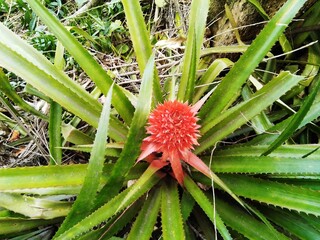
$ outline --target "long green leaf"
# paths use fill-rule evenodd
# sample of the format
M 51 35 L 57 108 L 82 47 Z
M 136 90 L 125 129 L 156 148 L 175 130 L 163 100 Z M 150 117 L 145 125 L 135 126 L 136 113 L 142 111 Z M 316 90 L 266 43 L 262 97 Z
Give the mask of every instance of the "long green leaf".
M 263 212 L 268 218 L 278 225 L 286 229 L 292 234 L 298 237 L 299 239 L 304 240 L 309 240 L 320 239 L 320 231 L 317 230 L 309 223 L 303 218 L 296 213 L 294 212 L 290 212 L 286 210 L 270 207 L 269 208 L 265 208 Z
M 0 192 L 13 192 L 32 193 L 37 190 L 44 193 L 48 190 L 58 188 L 68 190 L 67 192 L 62 192 L 59 194 L 67 194 L 69 190 L 75 189 L 71 194 L 79 193 L 79 188 L 83 183 L 88 165 L 86 164 L 75 164 L 73 165 L 61 165 L 44 166 L 34 167 L 0 168 Z M 126 176 L 126 180 L 135 179 L 141 175 L 146 168 L 146 164 L 141 163 L 132 168 Z M 100 184 L 105 184 L 108 176 L 112 170 L 113 164 L 105 164 L 104 167 L 102 176 Z
M 0 65 L 19 76 L 58 103 L 69 111 L 78 116 L 96 128 L 102 107 L 100 103 L 95 99 L 78 84 L 69 78 L 65 73 L 58 69 L 42 55 L 29 45 L 0 23 L 0 30 L 3 34 L 0 35 Z M 125 139 L 127 133 L 127 129 L 116 118 L 112 116 L 110 120 L 110 136 L 115 139 L 121 141 Z
M 144 240 L 149 240 L 154 229 L 154 226 L 156 222 L 160 208 L 161 198 L 161 191 L 157 190 L 153 191 L 149 193 L 145 202 L 136 220 L 133 225 L 127 238 L 127 240 L 137 240 L 135 239 Z
M 49 142 L 50 160 L 50 164 L 61 164 L 62 158 L 62 138 L 61 134 L 62 116 L 62 106 L 57 103 L 53 101 L 52 101 L 50 105 L 50 114 L 48 130 L 49 132 Z M 63 70 L 64 68 L 64 59 L 63 57 L 64 53 L 64 49 L 60 42 L 58 42 L 57 45 L 55 55 L 54 64 L 58 69 Z
M 195 84 L 196 72 L 200 57 L 200 51 L 203 41 L 204 34 L 206 23 L 207 15 L 209 7 L 209 0 L 199 0 L 197 1 L 192 1 L 191 8 L 188 33 L 186 46 L 186 50 L 184 55 L 183 68 L 178 93 L 178 99 L 181 101 L 187 101 L 192 102 L 193 93 Z
M 310 109 L 315 98 L 320 88 L 320 77 L 317 77 L 317 82 L 312 91 L 310 95 L 306 98 L 304 103 L 302 105 L 299 110 L 294 116 L 288 125 L 280 135 L 269 147 L 262 155 L 266 156 L 266 155 L 270 154 L 273 150 L 280 146 L 283 142 L 287 140 L 300 125 L 303 120 L 304 117 Z
M 291 121 L 294 116 L 292 116 L 279 123 L 267 130 L 267 132 L 260 135 L 255 138 L 246 144 L 247 145 L 260 145 L 258 144 L 265 145 L 270 144 L 277 139 L 278 135 L 282 132 Z M 320 116 L 320 95 L 318 94 L 313 104 L 308 112 L 304 117 L 298 128 L 299 129 L 300 129 Z
M 105 142 L 107 138 L 108 134 L 109 120 L 111 105 L 111 100 L 112 92 L 113 88 L 111 87 L 106 97 L 106 99 L 101 115 L 98 128 L 93 146 L 91 153 L 89 162 L 86 174 L 82 188 L 70 212 L 57 233 L 56 232 L 56 236 L 58 236 L 70 228 L 82 219 L 88 214 L 89 214 L 94 204 L 96 193 L 97 193 L 103 169 L 105 159 L 104 155 L 105 149 Z
M 273 182 L 256 178 L 243 176 L 239 175 L 235 176 L 229 175 L 222 175 L 221 178 L 230 188 L 235 194 L 261 202 L 288 209 L 315 215 L 320 217 L 320 192 L 318 192 L 305 188 Z
M 264 132 L 269 128 L 273 126 L 273 125 L 270 121 L 266 115 L 264 111 L 261 112 L 261 113 L 251 119 L 251 123 L 253 128 L 257 134 L 260 134 Z M 244 100 L 249 100 L 252 96 L 252 94 L 250 88 L 246 85 L 245 85 L 242 90 L 242 96 Z
M 143 77 L 137 105 L 133 120 L 132 121 L 127 139 L 119 158 L 116 163 L 111 173 L 108 177 L 108 181 L 104 188 L 100 192 L 97 198 L 96 206 L 100 206 L 108 199 L 114 195 L 119 191 L 122 186 L 124 179 L 126 175 L 130 169 L 134 164 L 138 156 L 140 151 L 140 147 L 142 139 L 145 134 L 145 126 L 151 107 L 152 97 L 152 93 L 154 73 L 154 54 L 150 58 L 145 70 Z
M 62 158 L 62 138 L 61 134 L 62 114 L 62 106 L 57 103 L 53 101 L 52 101 L 50 105 L 50 114 L 48 130 L 49 132 L 49 139 L 50 159 L 50 164 L 61 164 Z
M 219 198 L 216 199 L 217 206 L 217 210 L 225 223 L 233 229 L 240 233 L 249 239 L 256 240 L 262 240 L 271 239 L 269 240 L 278 239 L 288 239 L 283 235 L 279 233 L 278 234 L 268 228 L 263 222 L 259 221 L 247 212 L 240 208 L 224 201 Z
M 176 240 L 185 239 L 185 233 L 183 228 L 183 224 L 180 204 L 178 192 L 178 187 L 177 183 L 170 178 L 168 181 L 164 181 L 162 185 L 161 192 L 161 214 L 163 238 L 165 240 L 170 240 L 168 239 Z
M 209 67 L 204 74 L 199 80 L 197 83 L 197 87 L 194 98 L 193 99 L 193 104 L 200 100 L 200 99 L 209 87 L 209 83 L 210 84 L 217 79 L 215 78 L 224 70 L 229 67 L 233 65 L 233 62 L 226 58 L 222 59 L 218 59 L 214 60 L 212 64 Z
M 57 38 L 64 46 L 68 52 L 72 55 L 88 75 L 96 84 L 103 93 L 106 95 L 113 82 L 113 81 L 109 75 L 105 71 L 102 66 L 98 64 L 90 54 L 71 34 L 62 24 L 59 20 L 55 17 L 37 0 L 27 0 L 30 6 L 33 10 L 39 17 L 48 27 Z M 127 123 L 131 122 L 134 110 L 132 105 L 124 93 L 122 88 L 117 85 L 115 85 L 113 93 L 112 103 L 115 107 L 121 116 Z
M 68 240 L 75 239 L 82 234 L 87 232 L 95 226 L 107 220 L 111 217 L 124 209 L 129 206 L 139 198 L 146 192 L 152 188 L 164 175 L 156 174 L 154 173 L 160 168 L 155 166 L 151 165 L 145 172 L 138 180 L 136 183 L 119 194 L 114 198 L 97 210 L 70 229 L 54 239 L 59 240 Z
M 277 40 L 292 19 L 307 0 L 288 0 L 264 28 L 252 43 L 247 50 L 240 58 L 222 81 L 205 105 L 204 105 L 199 113 L 200 118 L 202 119 L 204 123 L 207 123 L 214 119 L 230 106 L 239 95 L 241 86 L 243 85 L 253 71 L 258 65 Z
M 319 144 L 308 144 L 304 145 L 300 144 L 298 145 L 285 145 L 281 146 L 274 151 L 269 155 L 270 157 L 281 158 L 295 158 L 299 159 L 303 158 L 307 155 L 306 159 L 316 160 L 320 158 L 320 151 L 318 151 L 320 146 Z M 237 156 L 241 156 L 245 157 L 246 156 L 250 157 L 255 156 L 260 156 L 268 147 L 268 145 L 257 145 L 255 146 L 244 146 L 228 148 L 223 150 L 217 151 L 214 153 L 214 157 L 224 157 Z
M 11 86 L 8 78 L 0 68 L 0 91 L 7 97 L 11 100 L 18 106 L 22 108 L 22 109 L 35 115 L 36 116 L 41 117 L 39 118 L 47 119 L 47 116 L 46 116 L 25 102 L 16 92 Z
M 192 179 L 188 176 L 186 176 L 185 179 L 184 183 L 187 190 L 192 196 L 206 214 L 212 222 L 214 224 L 216 224 L 218 230 L 224 239 L 232 239 L 228 230 L 221 219 L 219 215 L 215 210 L 215 206 L 213 206 L 209 200 Z
M 143 195 L 139 200 L 134 203 L 129 207 L 122 212 L 115 215 L 102 227 L 98 229 L 94 230 L 92 230 L 78 238 L 76 239 L 79 240 L 90 240 L 95 239 L 108 240 L 114 238 L 115 235 L 120 231 L 130 224 L 135 218 L 140 211 L 143 203 Z
M 22 232 L 27 230 L 34 229 L 38 227 L 42 227 L 54 224 L 61 222 L 62 219 L 60 218 L 51 219 L 47 220 L 39 219 L 29 219 L 9 218 L 0 218 L 0 238 L 2 238 L 4 234 L 5 235 L 9 234 Z M 6 238 L 5 236 L 4 239 Z
M 298 83 L 303 77 L 292 74 L 288 72 L 281 72 L 279 76 L 275 78 L 254 94 L 253 94 L 251 99 L 228 110 L 215 119 L 210 122 L 206 121 L 207 123 L 203 125 L 201 129 L 201 133 L 204 134 L 200 140 L 200 146 L 196 150 L 197 153 L 203 151 L 209 147 L 214 145 L 218 141 L 222 139 L 229 134 L 244 124 L 278 99 L 286 92 Z
M 152 49 L 150 39 L 150 35 L 147 30 L 146 24 L 145 24 L 142 10 L 140 5 L 139 0 L 122 0 L 123 5 L 130 34 L 138 64 L 139 66 L 140 72 L 144 72 L 148 61 L 152 54 Z M 155 70 L 154 75 L 153 90 L 156 101 L 162 101 L 162 93 L 160 88 L 160 84 L 156 68 Z
M 269 173 L 274 174 L 284 174 L 307 175 L 313 175 L 320 176 L 320 163 L 319 159 L 299 158 L 293 158 L 261 156 L 262 157 L 256 156 L 257 157 L 249 156 L 226 156 L 228 157 L 215 156 L 212 166 L 212 170 L 217 173 L 238 173 L 265 174 Z
M 37 198 L 11 193 L 6 193 L 0 192 L 0 207 L 3 207 L 14 212 L 19 213 L 31 218 L 35 218 L 50 219 L 59 217 L 64 216 L 69 212 L 71 207 L 71 203 L 67 202 L 56 201 Z

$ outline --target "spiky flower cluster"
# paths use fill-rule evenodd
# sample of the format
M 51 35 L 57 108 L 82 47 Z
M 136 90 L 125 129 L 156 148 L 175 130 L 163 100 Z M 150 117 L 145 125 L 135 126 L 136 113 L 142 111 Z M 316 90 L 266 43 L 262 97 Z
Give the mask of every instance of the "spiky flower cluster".
M 145 139 L 145 141 L 152 142 L 164 151 L 173 151 L 176 149 L 179 151 L 183 151 L 193 149 L 193 145 L 198 145 L 197 139 L 199 136 L 199 125 L 197 125 L 197 119 L 191 107 L 187 104 L 176 101 L 168 101 L 163 104 L 158 105 L 157 107 L 150 115 L 148 123 L 147 132 L 150 136 Z
M 161 153 L 160 161 L 165 162 L 169 161 L 175 177 L 182 186 L 183 184 L 184 174 L 180 160 L 184 161 L 197 169 L 207 175 L 210 175 L 210 169 L 195 155 L 191 151 L 194 145 L 198 145 L 199 130 L 200 126 L 197 123 L 198 119 L 196 114 L 200 105 L 191 106 L 186 103 L 182 103 L 176 100 L 174 101 L 167 101 L 157 106 L 150 115 L 148 120 L 147 133 L 150 135 L 144 139 L 141 147 L 142 151 L 138 161 L 145 159 L 150 162 L 155 160 L 159 160 L 155 153 Z

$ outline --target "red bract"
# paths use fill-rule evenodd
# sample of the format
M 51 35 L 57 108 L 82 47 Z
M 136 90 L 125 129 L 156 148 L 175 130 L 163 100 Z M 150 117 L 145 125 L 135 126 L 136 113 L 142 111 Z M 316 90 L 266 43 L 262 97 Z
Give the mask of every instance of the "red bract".
M 186 103 L 182 103 L 176 100 L 174 101 L 167 101 L 164 103 L 157 106 L 150 115 L 148 120 L 147 133 L 150 135 L 144 139 L 141 148 L 142 152 L 138 159 L 138 161 L 145 159 L 149 162 L 156 161 L 154 160 L 165 162 L 169 161 L 175 177 L 182 186 L 183 184 L 184 174 L 180 160 L 184 161 L 209 177 L 211 172 L 209 168 L 194 154 L 191 151 L 194 145 L 198 145 L 199 130 L 200 126 L 197 123 L 198 119 L 196 116 L 197 111 L 203 102 L 191 106 Z M 158 156 L 160 152 L 162 155 Z

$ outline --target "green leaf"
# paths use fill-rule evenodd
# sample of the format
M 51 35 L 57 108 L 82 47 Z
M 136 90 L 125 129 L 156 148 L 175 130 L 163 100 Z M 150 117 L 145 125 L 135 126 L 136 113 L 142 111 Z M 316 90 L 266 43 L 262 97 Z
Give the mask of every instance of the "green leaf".
M 202 0 L 200 1 L 192 1 L 191 8 L 188 33 L 186 46 L 186 50 L 184 55 L 183 68 L 178 93 L 178 99 L 183 102 L 188 101 L 192 104 L 192 100 L 195 82 L 196 74 L 196 69 L 197 69 L 200 57 L 200 51 L 203 41 L 204 34 L 206 23 L 207 15 L 209 7 L 209 0 Z
M 50 105 L 50 116 L 48 129 L 49 133 L 49 139 L 50 159 L 50 164 L 61 164 L 62 156 L 62 138 L 61 134 L 62 114 L 62 107 L 57 103 L 52 101 Z
M 288 209 L 315 215 L 320 217 L 320 193 L 309 189 L 270 181 L 260 179 L 252 177 L 248 177 L 239 175 L 235 176 L 229 175 L 222 175 L 221 178 L 230 188 L 236 195 L 245 197 L 257 201 Z
M 0 168 L 0 192 L 14 192 L 42 194 L 76 194 L 80 192 L 80 187 L 83 183 L 88 164 L 75 164 L 73 165 L 57 165 L 33 167 L 2 168 Z M 130 169 L 130 170 L 125 179 L 128 180 L 136 179 L 146 170 L 146 164 L 141 163 Z M 105 164 L 104 167 L 102 177 L 100 180 L 100 185 L 106 183 L 107 177 L 110 173 L 114 164 Z
M 7 97 L 11 100 L 18 106 L 20 107 L 24 110 L 33 114 L 34 115 L 39 117 L 43 119 L 47 119 L 47 116 L 46 116 L 25 102 L 16 92 L 11 86 L 8 78 L 0 68 L 0 91 Z
M 284 174 L 307 175 L 313 175 L 320 176 L 320 163 L 319 159 L 299 158 L 284 157 L 254 156 L 228 156 L 224 157 L 220 156 L 214 156 L 214 160 L 212 166 L 212 170 L 217 173 L 244 173 L 265 174 L 269 173 L 274 174 Z
M 131 223 L 140 211 L 143 203 L 143 195 L 139 200 L 134 203 L 129 207 L 122 212 L 115 215 L 102 227 L 96 230 L 93 230 L 83 235 L 76 240 L 89 240 L 96 239 L 107 240 L 111 239 L 119 232 Z
M 267 130 L 267 132 L 258 136 L 246 144 L 247 145 L 260 145 L 258 144 L 265 145 L 270 144 L 278 138 L 279 132 L 282 132 L 291 121 L 294 116 L 291 116 Z M 300 124 L 297 129 L 304 127 L 304 126 L 320 116 L 320 96 L 319 93 L 314 101 L 314 102 Z M 319 77 L 316 78 L 319 79 Z
M 94 143 L 93 142 L 94 139 L 76 128 L 69 124 L 63 124 L 62 127 L 62 134 L 66 142 L 70 142 L 71 143 L 81 145 Z
M 142 10 L 140 5 L 139 0 L 122 0 L 123 5 L 130 34 L 138 64 L 139 66 L 140 72 L 144 72 L 148 62 L 152 54 L 152 50 L 150 40 L 150 35 L 147 30 L 146 24 L 145 24 Z M 160 84 L 156 68 L 154 71 L 153 90 L 156 101 L 162 102 L 162 93 L 160 88 Z
M 108 181 L 104 188 L 100 192 L 97 198 L 96 206 L 101 206 L 106 200 L 113 196 L 119 191 L 122 186 L 125 177 L 128 172 L 133 166 L 140 152 L 140 148 L 141 142 L 145 134 L 145 125 L 151 108 L 152 96 L 152 89 L 154 74 L 154 54 L 150 58 L 143 75 L 142 82 L 139 95 L 136 109 L 130 128 L 128 136 L 122 151 L 119 158 L 116 163 L 111 173 L 108 177 Z
M 51 219 L 67 215 L 71 207 L 71 203 L 67 202 L 55 201 L 26 196 L 18 194 L 10 193 L 6 193 L 0 192 L 0 207 L 2 207 L 17 213 L 19 213 L 31 218 Z
M 200 119 L 207 123 L 219 116 L 224 111 L 230 106 L 239 95 L 241 86 L 243 85 L 253 71 L 258 65 L 277 40 L 287 26 L 298 11 L 307 0 L 288 0 L 268 23 L 248 48 L 247 50 L 240 58 L 222 81 L 199 113 Z
M 292 234 L 303 240 L 310 240 L 319 239 L 320 237 L 320 231 L 316 230 L 307 220 L 307 219 L 302 218 L 299 214 L 285 210 L 272 207 L 268 207 L 270 208 L 264 208 L 264 209 L 263 213 L 271 220 L 278 225 L 289 231 Z
M 298 83 L 303 77 L 292 74 L 288 72 L 281 72 L 279 75 L 254 94 L 250 97 L 252 98 L 226 111 L 218 117 L 210 122 L 205 119 L 202 127 L 200 130 L 203 135 L 200 140 L 200 146 L 196 148 L 196 153 L 199 153 L 203 151 L 228 135 L 241 126 L 246 123 L 255 116 L 282 96 L 286 92 Z
M 50 108 L 50 114 L 48 130 L 49 132 L 49 142 L 50 160 L 50 164 L 61 164 L 62 158 L 62 138 L 61 134 L 62 116 L 62 106 L 57 103 L 53 101 L 51 101 Z M 64 66 L 64 60 L 63 56 L 64 52 L 64 49 L 60 42 L 58 42 L 55 54 L 54 65 L 59 69 L 63 70 Z
M 233 229 L 242 234 L 247 238 L 252 240 L 279 239 L 288 239 L 283 235 L 279 233 L 278 234 L 268 228 L 263 222 L 259 221 L 247 212 L 244 210 L 221 199 L 217 197 L 216 202 L 217 206 L 217 210 L 221 217 L 224 222 Z
M 70 228 L 82 219 L 89 214 L 94 205 L 95 200 L 103 170 L 105 158 L 104 156 L 106 140 L 108 135 L 109 119 L 110 118 L 111 100 L 112 92 L 113 88 L 111 87 L 106 97 L 106 99 L 101 115 L 95 139 L 91 153 L 89 162 L 83 185 L 79 194 L 70 212 L 56 234 L 58 236 Z
M 78 116 L 96 128 L 102 107 L 100 103 L 95 99 L 78 84 L 69 78 L 65 73 L 58 69 L 51 62 L 29 45 L 0 23 L 0 30 L 3 34 L 0 35 L 0 65 L 19 76 L 58 103 L 69 111 Z M 124 141 L 127 130 L 113 115 L 110 120 L 110 136 L 116 140 Z
M 269 20 L 269 16 L 268 15 L 265 11 L 261 5 L 259 1 L 255 0 L 248 0 L 248 2 L 249 2 L 258 10 L 260 14 L 265 20 Z
M 145 203 L 140 211 L 138 216 L 131 229 L 129 234 L 127 238 L 127 240 L 137 240 L 135 239 L 144 240 L 149 240 L 154 229 L 154 226 L 156 222 L 160 208 L 161 198 L 161 193 L 162 192 L 157 189 L 155 190 L 150 192 L 146 197 Z
M 27 230 L 34 229 L 40 227 L 42 227 L 55 224 L 61 222 L 62 219 L 60 218 L 51 219 L 47 220 L 39 219 L 29 219 L 9 218 L 0 218 L 0 238 L 2 238 L 1 234 L 2 235 L 7 235 L 7 234 L 23 232 Z
M 212 223 L 216 225 L 217 229 L 224 239 L 232 239 L 228 230 L 221 219 L 219 215 L 216 211 L 214 206 L 211 203 L 204 193 L 200 190 L 196 183 L 188 176 L 186 176 L 185 179 L 184 183 L 187 190 L 193 197 L 212 222 Z
M 307 97 L 297 113 L 293 117 L 290 122 L 281 134 L 269 147 L 262 155 L 266 156 L 266 155 L 270 154 L 273 150 L 280 146 L 283 142 L 287 140 L 300 125 L 308 111 L 309 111 L 316 96 L 317 95 L 320 88 L 320 75 L 318 75 L 316 84 L 313 89 L 310 95 Z
M 57 240 L 65 240 L 76 239 L 77 237 L 93 228 L 95 226 L 107 220 L 111 217 L 124 209 L 129 206 L 139 198 L 146 192 L 152 188 L 164 175 L 156 174 L 155 173 L 159 168 L 151 164 L 150 166 L 144 173 L 137 181 L 136 183 L 119 194 L 114 198 L 97 210 L 77 224 L 73 227 L 54 239 Z
M 264 132 L 269 128 L 273 126 L 273 125 L 270 121 L 266 115 L 264 111 L 261 112 L 261 113 L 256 116 L 252 118 L 251 122 L 252 126 L 256 133 L 260 134 Z M 244 100 L 249 100 L 252 96 L 252 94 L 248 86 L 246 85 L 245 85 L 242 90 L 242 96 Z
M 215 81 L 217 76 L 224 70 L 229 67 L 233 65 L 233 62 L 226 58 L 222 58 L 224 59 L 217 59 L 213 61 L 213 62 L 206 71 L 202 77 L 201 77 L 197 83 L 197 87 L 194 98 L 193 99 L 193 104 L 195 104 L 203 95 L 207 90 L 209 88 L 209 84 L 213 83 L 213 81 Z
M 186 222 L 192 211 L 194 207 L 195 203 L 194 199 L 192 197 L 187 191 L 184 191 L 182 196 L 181 199 L 181 211 L 182 217 L 184 222 Z
M 95 83 L 101 91 L 106 95 L 113 82 L 111 78 L 105 71 L 102 66 L 98 64 L 90 54 L 62 24 L 59 20 L 55 17 L 37 0 L 27 0 L 30 6 L 33 10 L 39 17 L 48 27 L 59 41 L 63 44 L 66 49 L 75 59 L 88 75 Z M 121 116 L 128 124 L 131 123 L 134 108 L 128 99 L 125 95 L 123 89 L 115 84 L 113 92 L 112 103 L 115 107 Z
M 177 183 L 171 178 L 162 183 L 161 192 L 161 214 L 163 238 L 165 240 L 174 239 L 178 240 L 185 239 L 185 233 L 183 227 L 183 223 L 182 218 L 179 198 L 178 191 L 178 187 Z
M 303 17 L 304 17 L 305 20 L 303 22 L 299 27 L 303 29 L 309 26 L 311 26 L 319 24 L 319 17 L 318 10 L 320 6 L 320 2 L 315 2 L 315 4 L 311 7 L 310 8 Z M 299 46 L 310 36 L 310 32 L 308 31 L 298 34 L 293 40 L 294 40 L 294 44 L 295 46 Z

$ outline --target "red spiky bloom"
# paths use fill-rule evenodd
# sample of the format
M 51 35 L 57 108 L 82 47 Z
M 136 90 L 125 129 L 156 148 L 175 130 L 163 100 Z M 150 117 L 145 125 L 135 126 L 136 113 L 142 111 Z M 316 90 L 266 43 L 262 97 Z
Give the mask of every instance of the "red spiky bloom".
M 182 186 L 183 184 L 184 174 L 180 160 L 182 160 L 194 167 L 208 176 L 210 176 L 211 170 L 195 155 L 190 151 L 193 150 L 193 146 L 198 144 L 199 131 L 200 125 L 197 124 L 198 119 L 196 116 L 198 109 L 203 103 L 200 103 L 193 106 L 174 100 L 176 101 L 167 101 L 164 103 L 157 106 L 150 115 L 148 120 L 147 133 L 150 135 L 144 139 L 141 148 L 142 152 L 138 159 L 138 161 L 145 159 L 150 162 L 157 160 L 164 162 L 169 161 L 175 177 Z M 162 153 L 162 157 L 158 158 L 156 153 Z

